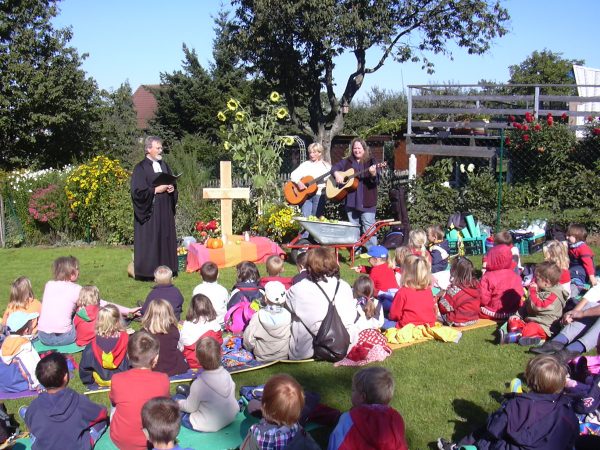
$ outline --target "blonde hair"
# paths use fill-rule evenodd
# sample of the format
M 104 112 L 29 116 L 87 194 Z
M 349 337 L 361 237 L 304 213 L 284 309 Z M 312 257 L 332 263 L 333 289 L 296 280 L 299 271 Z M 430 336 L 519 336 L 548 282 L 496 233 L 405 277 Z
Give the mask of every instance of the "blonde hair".
M 531 390 L 538 393 L 555 394 L 562 392 L 566 383 L 567 370 L 566 366 L 559 361 L 554 355 L 539 355 L 529 361 L 525 371 L 525 377 L 528 385 Z
M 412 255 L 411 249 L 407 246 L 400 246 L 395 249 L 394 259 L 395 265 L 395 266 L 400 268 L 404 265 L 405 260 L 408 256 Z
M 323 148 L 322 144 L 316 142 L 311 144 L 310 144 L 307 149 L 308 153 L 309 153 L 312 151 L 314 151 L 320 154 L 321 155 L 321 159 L 323 159 L 324 148 Z
M 569 260 L 567 247 L 566 243 L 559 242 L 558 240 L 552 240 L 547 242 L 543 246 L 543 251 L 544 259 L 548 261 L 554 262 L 561 270 L 569 269 Z
M 439 225 L 432 225 L 427 227 L 426 232 L 427 238 L 431 243 L 435 243 L 443 241 L 445 236 L 444 232 L 441 226 Z
M 278 374 L 269 378 L 265 384 L 261 401 L 261 409 L 264 417 L 267 422 L 281 426 L 285 425 L 290 427 L 298 421 L 305 403 L 304 392 L 299 383 L 292 377 L 286 374 Z
M 99 309 L 95 326 L 96 335 L 102 337 L 114 337 L 124 330 L 124 327 L 119 310 L 115 305 L 109 304 Z
M 362 369 L 355 373 L 352 380 L 352 390 L 363 395 L 365 404 L 379 404 L 386 405 L 390 403 L 393 397 L 395 383 L 392 375 L 390 371 L 383 367 L 371 367 Z
M 176 326 L 177 322 L 172 305 L 167 300 L 161 299 L 155 299 L 150 302 L 145 313 L 142 318 L 142 327 L 152 334 L 167 334 L 171 326 Z
M 12 283 L 9 301 L 9 306 L 13 309 L 26 309 L 29 304 L 33 301 L 34 295 L 31 283 L 29 279 L 25 276 L 21 276 Z
M 431 284 L 431 268 L 426 258 L 414 255 L 410 255 L 406 259 L 402 269 L 402 282 L 403 286 L 410 287 L 419 290 L 428 288 Z
M 265 265 L 266 269 L 268 275 L 273 277 L 277 276 L 283 272 L 284 266 L 284 261 L 280 256 L 276 255 L 272 255 L 267 258 Z
M 100 295 L 99 290 L 96 286 L 90 285 L 86 285 L 81 288 L 78 299 L 76 303 L 77 307 L 84 307 L 90 305 L 99 305 L 100 301 Z
M 412 251 L 416 251 L 420 253 L 420 256 L 427 257 L 427 251 L 426 247 L 427 241 L 427 233 L 423 230 L 411 230 L 409 234 L 408 246 Z
M 55 281 L 74 281 L 72 278 L 76 273 L 79 269 L 79 263 L 76 257 L 70 256 L 57 258 L 53 263 L 53 275 Z
M 173 275 L 172 270 L 168 266 L 162 265 L 155 269 L 154 274 L 154 278 L 155 282 L 159 285 L 166 285 L 171 284 Z

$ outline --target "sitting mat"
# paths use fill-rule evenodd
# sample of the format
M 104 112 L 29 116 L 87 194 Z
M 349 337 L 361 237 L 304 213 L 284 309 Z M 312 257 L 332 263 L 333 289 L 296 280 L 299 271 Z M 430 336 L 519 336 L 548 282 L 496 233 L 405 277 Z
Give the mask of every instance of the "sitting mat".
M 39 353 L 53 350 L 65 354 L 71 354 L 81 352 L 83 351 L 85 347 L 79 346 L 74 343 L 66 345 L 45 345 L 39 339 L 33 342 L 33 346 Z
M 199 369 L 189 369 L 187 372 L 169 377 L 170 383 L 174 384 L 175 383 L 189 382 L 193 381 L 196 377 Z M 98 393 L 109 392 L 111 387 L 107 386 L 100 386 L 95 383 L 85 386 L 88 389 L 82 393 L 86 395 L 94 394 Z
M 15 392 L 0 392 L 0 400 L 10 400 L 31 397 L 37 397 L 39 393 L 38 392 L 37 390 L 25 390 L 27 391 Z

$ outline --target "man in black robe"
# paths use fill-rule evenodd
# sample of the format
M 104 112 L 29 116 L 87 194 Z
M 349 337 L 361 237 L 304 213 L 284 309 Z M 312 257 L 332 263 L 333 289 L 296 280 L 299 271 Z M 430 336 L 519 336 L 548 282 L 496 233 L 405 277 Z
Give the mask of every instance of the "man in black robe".
M 166 265 L 172 270 L 173 275 L 177 275 L 178 268 L 176 232 L 175 227 L 175 208 L 177 201 L 176 184 L 163 184 L 155 185 L 156 178 L 162 173 L 172 174 L 171 170 L 162 160 L 162 142 L 160 138 L 153 136 L 148 136 L 144 145 L 146 157 L 136 165 L 133 171 L 131 182 L 131 194 L 134 212 L 134 268 L 135 278 L 141 280 L 154 280 L 154 270 L 161 265 Z

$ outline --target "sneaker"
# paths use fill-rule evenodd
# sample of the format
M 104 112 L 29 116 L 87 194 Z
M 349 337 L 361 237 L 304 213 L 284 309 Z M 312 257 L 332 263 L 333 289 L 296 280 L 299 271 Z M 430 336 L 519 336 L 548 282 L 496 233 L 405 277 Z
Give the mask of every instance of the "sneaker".
M 519 393 L 519 394 L 523 393 L 521 380 L 519 378 L 515 378 L 511 380 L 509 387 L 509 391 L 512 393 Z
M 542 339 L 540 337 L 534 336 L 536 337 L 522 337 L 518 342 L 519 345 L 524 346 L 537 346 L 541 343 Z
M 564 344 L 551 340 L 545 342 L 542 346 L 536 347 L 531 347 L 530 352 L 537 354 L 552 354 L 556 353 L 564 348 L 565 346 Z
M 517 343 L 521 337 L 521 333 L 513 331 L 514 332 L 505 332 L 504 329 L 500 328 L 499 331 L 499 344 L 501 345 L 506 344 Z
M 437 441 L 437 448 L 440 450 L 458 450 L 458 446 L 454 443 L 451 442 L 443 438 L 439 438 Z

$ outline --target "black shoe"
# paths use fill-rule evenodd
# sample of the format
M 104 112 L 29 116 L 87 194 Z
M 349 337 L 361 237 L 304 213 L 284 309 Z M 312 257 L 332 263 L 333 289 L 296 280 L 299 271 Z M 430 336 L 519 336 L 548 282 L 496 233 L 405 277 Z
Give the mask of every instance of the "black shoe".
M 563 349 L 565 345 L 561 343 L 554 341 L 550 340 L 545 342 L 542 346 L 530 348 L 530 352 L 537 354 L 553 354 L 558 352 Z
M 522 337 L 518 342 L 519 345 L 524 346 L 536 346 L 540 344 L 541 342 L 541 338 L 536 336 L 537 337 Z
M 576 351 L 566 350 L 568 349 L 564 348 L 563 349 L 555 353 L 554 356 L 560 361 L 564 364 L 566 364 L 571 360 L 581 355 L 581 353 Z
M 176 394 L 179 394 L 185 396 L 186 398 L 189 396 L 190 390 L 190 385 L 188 384 L 181 384 L 176 387 Z
M 437 441 L 437 448 L 440 450 L 457 450 L 458 446 L 455 444 L 443 438 L 439 438 Z

